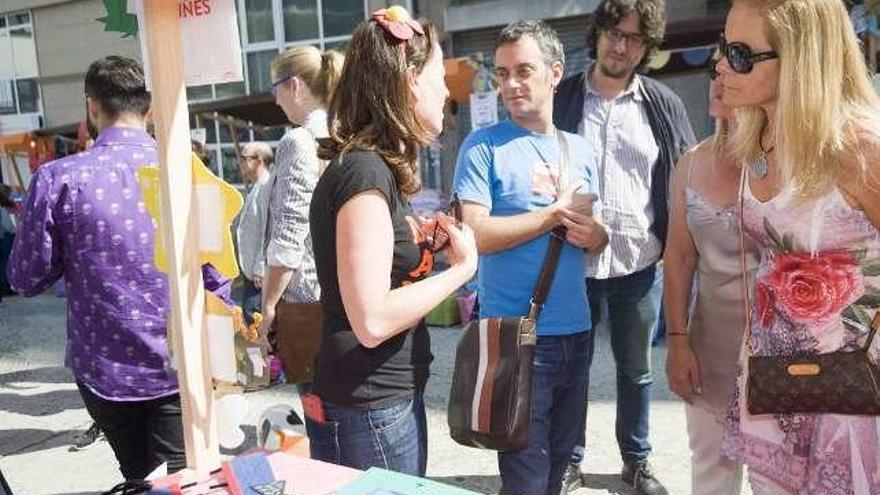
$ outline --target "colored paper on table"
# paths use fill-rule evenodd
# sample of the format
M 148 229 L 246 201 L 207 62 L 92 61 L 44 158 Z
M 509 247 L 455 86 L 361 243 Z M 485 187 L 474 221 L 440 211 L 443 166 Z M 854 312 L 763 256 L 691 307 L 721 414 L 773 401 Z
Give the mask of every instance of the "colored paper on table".
M 334 495 L 478 495 L 477 492 L 466 490 L 430 480 L 377 468 L 371 468 L 365 473 L 352 483 L 336 491 Z
M 274 474 L 265 452 L 256 452 L 234 458 L 227 462 L 223 463 L 222 468 L 231 495 L 263 495 L 253 488 L 260 487 L 276 481 Z
M 283 452 L 276 452 L 269 455 L 267 459 L 272 468 L 275 478 L 279 480 L 286 480 L 287 492 L 299 495 L 324 495 L 336 492 L 340 488 L 352 482 L 362 475 L 362 471 L 357 470 L 343 466 L 323 462 Z

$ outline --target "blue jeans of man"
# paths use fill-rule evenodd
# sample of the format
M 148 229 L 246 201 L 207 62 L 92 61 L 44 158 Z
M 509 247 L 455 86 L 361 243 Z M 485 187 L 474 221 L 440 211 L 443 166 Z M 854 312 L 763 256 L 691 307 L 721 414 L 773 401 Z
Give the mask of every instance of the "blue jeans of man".
M 584 430 L 590 360 L 592 356 L 593 332 L 588 331 L 571 335 L 538 337 L 533 362 L 531 416 L 528 447 L 520 451 L 499 452 L 498 459 L 502 483 L 501 493 L 511 495 L 545 495 L 559 493 L 563 476 L 580 433 Z
M 246 324 L 250 325 L 253 321 L 253 313 L 261 311 L 261 290 L 256 287 L 253 281 L 242 275 L 243 282 L 242 289 L 242 300 L 241 304 L 243 316 Z
M 412 399 L 379 408 L 360 408 L 339 406 L 324 402 L 325 422 L 319 423 L 306 415 L 306 429 L 310 444 L 311 458 L 363 470 L 375 467 L 420 477 L 425 476 L 427 460 L 427 427 L 426 414 L 422 395 L 417 392 Z
M 651 446 L 648 439 L 649 429 L 650 387 L 653 382 L 651 367 L 651 343 L 653 331 L 657 323 L 661 296 L 658 286 L 656 264 L 643 270 L 626 276 L 607 279 L 587 279 L 587 283 L 593 327 L 597 327 L 605 323 L 609 330 L 612 350 L 616 364 L 617 396 L 616 436 L 623 461 L 629 463 L 646 459 L 651 454 Z M 580 441 L 573 451 L 572 464 L 580 464 L 584 454 L 584 440 L 582 431 Z M 607 322 L 603 322 L 603 307 L 607 307 Z

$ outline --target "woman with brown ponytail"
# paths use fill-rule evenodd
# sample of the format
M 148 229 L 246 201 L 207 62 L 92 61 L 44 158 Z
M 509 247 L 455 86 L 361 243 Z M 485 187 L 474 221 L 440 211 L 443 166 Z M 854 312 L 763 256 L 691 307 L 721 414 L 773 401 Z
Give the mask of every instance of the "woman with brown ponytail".
M 354 30 L 342 76 L 329 108 L 330 138 L 321 143 L 321 155 L 331 161 L 315 189 L 310 216 L 324 315 L 324 334 L 317 360 L 312 392 L 303 399 L 312 458 L 363 469 L 373 466 L 419 476 L 426 474 L 427 430 L 423 395 L 431 361 L 430 338 L 423 316 L 473 276 L 478 260 L 473 232 L 466 225 L 457 226 L 451 218 L 440 214 L 437 224 L 449 240 L 445 255 L 452 267 L 432 277 L 434 253 L 446 244 L 424 236 L 408 201 L 419 189 L 417 150 L 437 137 L 442 128 L 443 107 L 449 92 L 445 86 L 442 53 L 434 25 L 413 20 L 402 7 L 379 10 Z

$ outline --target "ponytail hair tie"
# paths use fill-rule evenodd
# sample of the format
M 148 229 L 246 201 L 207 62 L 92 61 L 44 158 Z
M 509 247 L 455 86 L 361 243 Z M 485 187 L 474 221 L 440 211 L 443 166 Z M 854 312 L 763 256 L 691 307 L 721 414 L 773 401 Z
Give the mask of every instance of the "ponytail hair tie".
M 424 35 L 424 31 L 420 23 L 411 17 L 406 9 L 398 5 L 385 9 L 381 9 L 374 12 L 370 17 L 380 25 L 387 34 L 400 41 L 409 41 L 415 34 Z

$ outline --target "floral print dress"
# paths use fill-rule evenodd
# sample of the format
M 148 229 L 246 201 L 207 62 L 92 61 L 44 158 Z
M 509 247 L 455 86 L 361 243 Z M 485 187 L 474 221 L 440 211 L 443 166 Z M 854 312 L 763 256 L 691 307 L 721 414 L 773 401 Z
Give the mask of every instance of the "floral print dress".
M 743 211 L 745 231 L 761 248 L 761 260 L 754 290 L 751 312 L 752 334 L 741 355 L 742 369 L 746 368 L 748 355 L 788 355 L 798 352 L 823 353 L 860 347 L 864 343 L 872 319 L 880 307 L 880 233 L 863 213 L 850 206 L 837 188 L 814 200 L 799 203 L 786 191 L 764 203 L 757 200 L 745 185 Z M 723 449 L 726 456 L 749 466 L 750 473 L 778 485 L 784 493 L 819 495 L 880 495 L 880 417 L 821 414 L 750 415 L 745 408 L 745 372 L 741 372 L 727 422 L 727 433 Z M 875 338 L 873 356 L 877 357 L 877 342 Z

